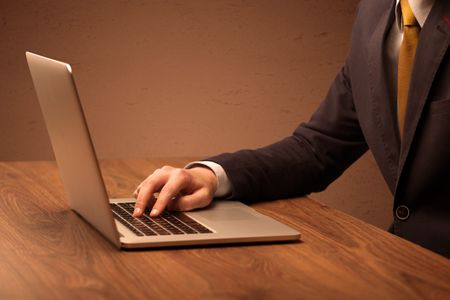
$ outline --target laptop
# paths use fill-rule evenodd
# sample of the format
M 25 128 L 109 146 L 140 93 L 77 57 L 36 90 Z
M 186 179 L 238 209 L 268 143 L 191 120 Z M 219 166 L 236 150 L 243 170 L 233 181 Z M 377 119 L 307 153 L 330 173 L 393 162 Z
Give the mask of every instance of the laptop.
M 160 217 L 150 218 L 147 211 L 144 217 L 136 218 L 132 216 L 135 198 L 109 199 L 103 180 L 91 138 L 72 74 L 72 69 L 69 64 L 28 52 L 26 52 L 26 57 L 34 85 L 50 138 L 70 207 L 87 222 L 118 248 L 151 248 L 194 245 L 283 241 L 294 241 L 300 238 L 299 232 L 237 201 L 221 200 L 213 201 L 209 207 L 189 212 L 173 212 L 165 211 Z

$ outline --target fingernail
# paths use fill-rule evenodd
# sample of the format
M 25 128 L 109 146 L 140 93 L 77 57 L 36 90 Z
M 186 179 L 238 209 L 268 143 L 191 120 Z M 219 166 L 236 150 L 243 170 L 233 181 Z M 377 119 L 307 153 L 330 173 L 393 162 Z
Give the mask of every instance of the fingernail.
M 134 211 L 134 215 L 142 213 L 141 212 L 141 208 L 140 207 L 136 207 Z
M 156 209 L 152 209 L 151 214 L 150 212 L 150 216 L 156 216 L 158 214 L 158 210 Z

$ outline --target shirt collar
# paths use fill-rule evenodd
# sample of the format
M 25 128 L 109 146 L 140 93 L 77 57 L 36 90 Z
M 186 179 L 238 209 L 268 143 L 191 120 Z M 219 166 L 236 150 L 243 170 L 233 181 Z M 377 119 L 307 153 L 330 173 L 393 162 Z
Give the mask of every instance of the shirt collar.
M 421 28 L 424 24 L 430 12 L 435 0 L 408 0 L 412 10 Z M 396 22 L 398 27 L 401 32 L 402 30 L 402 16 L 400 4 L 400 0 L 396 0 L 395 13 Z

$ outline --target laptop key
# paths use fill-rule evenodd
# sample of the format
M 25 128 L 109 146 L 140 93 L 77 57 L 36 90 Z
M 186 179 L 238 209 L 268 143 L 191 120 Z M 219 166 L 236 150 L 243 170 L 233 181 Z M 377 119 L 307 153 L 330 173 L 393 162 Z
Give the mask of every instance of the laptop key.
M 111 204 L 111 207 L 114 215 L 117 220 L 124 225 L 134 233 L 138 236 L 148 236 L 157 235 L 157 232 L 151 229 L 146 226 L 136 218 L 132 217 L 132 216 L 117 205 L 115 204 Z
M 124 219 L 120 216 L 120 214 L 113 210 L 113 214 L 116 220 L 117 220 L 126 227 L 130 230 L 135 234 L 138 236 L 144 236 L 144 233 L 143 233 L 135 228 Z

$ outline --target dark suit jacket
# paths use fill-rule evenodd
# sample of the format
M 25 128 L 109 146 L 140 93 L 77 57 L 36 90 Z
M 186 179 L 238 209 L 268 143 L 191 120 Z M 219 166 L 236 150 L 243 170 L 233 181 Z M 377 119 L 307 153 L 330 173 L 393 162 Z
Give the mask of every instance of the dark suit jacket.
M 450 258 L 450 71 L 448 46 L 450 39 L 450 0 L 436 0 L 426 22 L 422 28 L 416 54 L 410 88 L 403 141 L 400 142 L 393 105 L 397 99 L 390 99 L 383 54 L 387 34 L 394 21 L 394 0 L 367 0 L 360 3 L 352 35 L 352 45 L 345 64 L 332 84 L 326 97 L 309 122 L 300 125 L 290 137 L 264 148 L 224 154 L 209 159 L 223 166 L 233 186 L 233 197 L 244 201 L 295 196 L 323 190 L 349 166 L 367 150 L 371 150 L 394 197 L 394 221 L 391 227 L 393 233 L 444 255 Z M 399 217 L 395 217 L 397 208 L 402 205 L 410 212 L 406 214 L 404 207 Z

